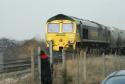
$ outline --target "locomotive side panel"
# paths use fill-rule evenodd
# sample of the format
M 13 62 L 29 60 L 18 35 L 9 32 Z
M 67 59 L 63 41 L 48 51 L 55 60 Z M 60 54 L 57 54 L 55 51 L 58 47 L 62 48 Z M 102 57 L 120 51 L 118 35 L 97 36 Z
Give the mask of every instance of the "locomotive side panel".
M 108 38 L 109 34 L 108 36 L 108 32 L 105 26 L 103 29 L 102 25 L 98 24 L 92 22 L 92 23 L 88 21 L 84 21 L 82 22 L 81 33 L 80 32 L 81 39 L 82 41 L 87 40 L 89 41 L 87 42 L 89 42 L 93 41 L 98 43 L 99 42 L 104 42 L 105 43 L 106 42 L 107 43 L 109 39 Z
M 99 32 L 99 39 L 100 41 L 109 42 L 109 31 L 106 26 L 101 25 L 98 32 Z
M 125 47 L 125 31 L 121 30 L 119 33 L 119 47 L 123 47 L 121 48 Z
M 114 48 L 118 47 L 119 43 L 120 45 L 119 33 L 119 29 L 109 27 L 111 28 L 109 28 L 110 32 L 110 47 L 113 48 L 114 46 Z
M 99 38 L 99 33 L 97 28 L 91 27 L 89 29 L 89 40 L 97 40 L 98 42 Z

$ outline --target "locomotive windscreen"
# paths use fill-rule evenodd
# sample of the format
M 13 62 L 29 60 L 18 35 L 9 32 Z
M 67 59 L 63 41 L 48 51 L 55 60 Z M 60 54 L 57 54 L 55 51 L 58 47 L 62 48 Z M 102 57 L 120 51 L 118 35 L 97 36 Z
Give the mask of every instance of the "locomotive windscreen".
M 73 24 L 69 23 L 71 24 L 65 23 L 63 23 L 62 26 L 62 32 L 73 32 Z
M 49 33 L 54 32 L 59 32 L 59 24 L 48 24 L 48 32 L 51 32 Z

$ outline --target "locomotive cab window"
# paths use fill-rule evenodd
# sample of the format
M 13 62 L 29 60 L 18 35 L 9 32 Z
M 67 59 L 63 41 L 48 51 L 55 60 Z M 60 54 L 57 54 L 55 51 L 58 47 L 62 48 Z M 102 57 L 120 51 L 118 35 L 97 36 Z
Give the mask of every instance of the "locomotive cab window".
M 59 32 L 59 24 L 48 24 L 48 31 L 49 33 L 54 32 Z
M 73 32 L 73 24 L 64 23 L 63 25 L 62 23 L 62 32 Z
M 84 29 L 83 27 L 82 31 L 82 35 L 83 39 L 88 39 L 88 29 Z

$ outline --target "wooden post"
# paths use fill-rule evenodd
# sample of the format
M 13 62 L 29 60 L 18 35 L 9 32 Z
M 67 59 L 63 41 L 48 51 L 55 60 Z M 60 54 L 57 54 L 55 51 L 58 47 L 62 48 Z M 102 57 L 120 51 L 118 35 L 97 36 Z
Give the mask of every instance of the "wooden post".
M 86 51 L 84 51 L 84 80 L 86 83 L 86 72 L 87 74 L 86 69 Z
M 72 55 L 72 60 L 73 68 L 76 68 L 76 61 L 75 56 L 75 52 L 73 52 Z M 72 84 L 77 84 L 76 80 L 77 78 L 77 76 L 75 72 L 73 76 L 74 79 Z M 74 71 L 73 72 L 77 71 L 74 69 L 73 69 Z
M 79 73 L 79 56 L 80 58 L 79 54 L 79 52 L 76 57 L 77 57 L 77 66 L 76 64 L 77 68 L 77 84 L 81 83 L 78 81 L 80 80 L 79 76 L 80 78 Z
M 79 74 L 80 84 L 82 84 L 83 74 L 84 74 L 83 71 L 83 65 L 84 67 L 83 62 L 83 50 L 81 50 L 80 53 L 80 59 L 79 60 L 80 64 L 79 62 L 80 66 L 79 68 L 80 72 Z
M 102 55 L 103 61 L 103 77 L 105 77 L 105 56 L 104 51 Z
M 117 70 L 121 70 L 120 58 L 120 54 L 117 52 L 115 52 L 115 58 L 116 64 L 115 65 Z
M 63 63 L 62 66 L 64 70 L 65 67 L 65 53 L 63 48 L 62 50 L 62 59 Z
M 114 69 L 115 67 L 114 71 L 118 70 L 117 64 L 118 66 L 118 62 L 117 59 L 118 61 L 117 54 L 115 51 L 114 58 Z
M 76 51 L 75 57 L 75 61 L 76 61 L 75 65 L 77 69 L 76 74 L 76 79 L 75 84 L 80 84 L 79 79 L 80 81 L 79 77 L 80 79 L 79 74 L 80 70 L 79 69 L 79 60 L 80 54 L 80 50 L 79 47 Z
M 37 55 L 38 65 L 38 70 L 39 80 L 39 84 L 41 84 L 41 59 L 39 55 L 40 55 L 40 51 L 41 49 L 42 48 L 38 47 L 37 51 L 38 55 L 37 53 L 38 57 Z
M 118 53 L 117 56 L 119 66 L 119 70 L 121 70 L 121 62 L 120 57 L 120 53 Z M 119 52 L 119 51 L 118 50 L 118 52 Z M 116 51 L 116 53 L 117 53 L 117 52 Z
M 49 47 L 50 59 L 50 63 L 52 66 L 53 62 L 53 50 L 52 41 L 49 42 Z
M 53 82 L 53 45 L 51 40 L 49 43 L 49 51 L 50 59 L 50 63 L 51 73 L 52 77 L 51 75 L 52 79 L 52 84 Z
M 33 56 L 34 52 L 33 54 L 33 49 L 31 49 L 31 67 L 32 79 L 32 80 L 34 84 L 35 72 L 35 66 L 34 63 L 35 65 L 34 61 L 35 63 L 34 58 L 34 54 Z
M 62 49 L 62 54 L 63 66 L 62 64 L 63 68 L 63 72 L 64 84 L 67 84 L 67 73 L 66 66 L 67 68 L 66 61 L 65 51 L 66 50 Z

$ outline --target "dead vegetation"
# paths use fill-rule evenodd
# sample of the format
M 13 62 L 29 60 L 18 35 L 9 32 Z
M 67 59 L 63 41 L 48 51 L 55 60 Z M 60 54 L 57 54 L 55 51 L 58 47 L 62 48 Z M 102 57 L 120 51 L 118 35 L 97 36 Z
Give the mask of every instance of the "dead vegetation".
M 67 59 L 66 62 L 66 74 L 65 78 L 62 74 L 62 77 L 58 77 L 57 75 L 61 75 L 61 74 L 63 70 L 63 69 L 58 70 L 63 66 L 60 64 L 56 64 L 56 68 L 54 68 L 55 72 L 54 74 L 56 73 L 56 76 L 54 75 L 54 79 L 58 80 L 59 81 L 54 81 L 54 84 L 65 84 L 63 80 L 63 79 L 67 78 L 67 84 L 98 84 L 109 74 L 114 71 L 121 70 L 121 69 L 125 69 L 125 61 L 124 63 L 125 58 L 124 56 L 120 56 L 116 55 L 118 56 L 110 55 L 105 55 L 104 57 L 102 56 L 92 56 L 94 57 L 87 56 L 86 61 L 86 74 L 84 74 L 84 60 L 83 62 L 84 58 L 82 57 L 83 58 L 78 57 L 74 59 Z M 86 81 L 84 80 L 85 78 L 84 78 L 86 75 Z

